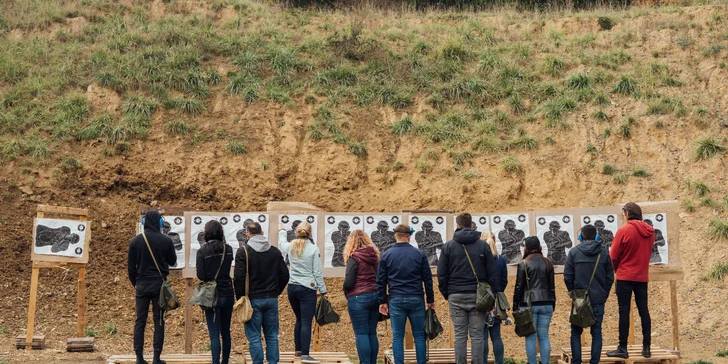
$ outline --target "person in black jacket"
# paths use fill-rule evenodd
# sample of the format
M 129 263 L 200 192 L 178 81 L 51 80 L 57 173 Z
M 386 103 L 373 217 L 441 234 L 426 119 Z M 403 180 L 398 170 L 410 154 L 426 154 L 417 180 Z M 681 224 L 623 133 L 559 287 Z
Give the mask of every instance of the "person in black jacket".
M 248 240 L 246 245 L 238 249 L 235 259 L 234 279 L 235 291 L 238 300 L 246 294 L 246 275 L 249 279 L 248 295 L 253 309 L 253 314 L 250 320 L 244 324 L 245 331 L 253 364 L 262 364 L 264 357 L 261 339 L 261 330 L 265 336 L 266 348 L 265 358 L 269 364 L 277 364 L 279 360 L 279 351 L 278 336 L 279 328 L 278 305 L 278 297 L 284 290 L 289 280 L 289 272 L 280 250 L 270 244 L 267 238 L 263 236 L 262 227 L 256 222 L 248 224 L 247 231 Z
M 454 340 L 455 360 L 457 364 L 467 364 L 467 351 L 468 331 L 472 342 L 472 363 L 483 363 L 483 331 L 486 313 L 475 310 L 477 286 L 478 282 L 487 282 L 492 287 L 497 287 L 494 271 L 495 262 L 490 247 L 480 239 L 480 233 L 471 228 L 473 219 L 469 213 L 461 213 L 456 218 L 457 228 L 454 233 L 453 239 L 444 244 L 437 265 L 438 286 L 441 293 L 448 302 L 454 329 Z
M 599 242 L 599 238 L 596 227 L 592 225 L 586 225 L 581 228 L 580 237 L 581 243 L 569 251 L 564 269 L 564 281 L 569 292 L 575 289 L 589 289 L 589 298 L 596 321 L 590 328 L 592 339 L 590 364 L 596 364 L 600 362 L 602 345 L 602 322 L 604 314 L 604 306 L 614 281 L 614 272 L 609 253 Z M 571 336 L 572 364 L 582 364 L 581 342 L 582 328 L 571 324 Z
M 218 301 L 214 309 L 209 309 L 205 311 L 206 320 L 211 342 L 212 364 L 228 364 L 231 348 L 230 327 L 234 302 L 234 293 L 232 281 L 230 274 L 233 258 L 232 247 L 226 244 L 223 227 L 219 221 L 213 220 L 206 223 L 204 231 L 205 244 L 197 251 L 196 262 L 197 278 L 204 282 L 215 281 L 217 285 Z
M 543 256 L 540 240 L 535 235 L 525 239 L 525 247 L 522 262 L 518 264 L 517 275 L 513 299 L 513 311 L 525 308 L 530 300 L 534 322 L 537 328 L 537 332 L 526 337 L 526 351 L 529 364 L 537 364 L 536 341 L 537 337 L 540 347 L 540 359 L 542 364 L 548 364 L 550 360 L 551 348 L 548 333 L 556 302 L 555 295 L 554 270 L 552 262 L 547 258 Z
M 160 232 L 164 221 L 160 213 L 155 210 L 148 210 L 142 220 L 143 228 L 142 234 L 136 236 L 131 240 L 128 253 L 128 276 L 131 283 L 135 288 L 136 298 L 136 318 L 133 343 L 137 364 L 147 364 L 143 357 L 144 341 L 144 333 L 150 304 L 151 302 L 154 322 L 153 364 L 165 364 L 160 358 L 164 341 L 164 331 L 163 320 L 159 306 L 159 295 L 162 282 L 169 275 L 169 267 L 176 265 L 177 257 L 172 239 Z M 150 254 L 150 249 L 154 255 Z

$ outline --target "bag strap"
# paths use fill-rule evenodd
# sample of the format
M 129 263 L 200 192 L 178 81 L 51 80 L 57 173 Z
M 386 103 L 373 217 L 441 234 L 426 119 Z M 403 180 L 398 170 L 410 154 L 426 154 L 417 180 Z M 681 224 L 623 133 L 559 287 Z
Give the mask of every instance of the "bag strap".
M 523 269 L 525 274 L 528 291 L 527 292 L 526 302 L 529 309 L 531 308 L 531 297 L 530 278 L 528 277 L 526 261 L 524 260 L 522 261 Z
M 214 279 L 217 280 L 219 273 L 224 262 L 226 250 L 227 243 L 223 242 L 223 251 L 220 265 L 217 271 Z M 247 269 L 247 265 L 246 263 L 246 267 Z
M 246 278 L 245 291 L 245 295 L 246 297 L 249 296 L 249 257 L 247 249 L 247 247 L 243 247 L 246 257 Z
M 467 251 L 466 247 L 462 244 L 460 244 L 463 248 L 465 252 L 466 256 L 476 280 L 476 282 L 479 282 L 479 280 L 470 257 L 468 252 Z
M 146 236 L 143 230 L 142 231 L 142 235 L 145 241 L 153 260 L 156 267 L 159 273 L 163 280 L 164 280 L 164 276 L 162 274 L 150 245 Z
M 597 258 L 596 262 L 594 266 L 593 272 L 590 279 L 589 284 L 587 288 L 587 296 L 589 291 L 593 280 L 599 263 L 600 261 L 601 253 L 600 253 Z

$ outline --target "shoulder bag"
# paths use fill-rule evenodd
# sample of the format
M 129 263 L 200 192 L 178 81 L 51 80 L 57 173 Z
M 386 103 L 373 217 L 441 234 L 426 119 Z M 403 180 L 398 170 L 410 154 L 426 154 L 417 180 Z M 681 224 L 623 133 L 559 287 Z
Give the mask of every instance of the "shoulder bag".
M 597 269 L 598 265 L 600 261 L 601 253 L 600 253 L 597 258 L 587 289 L 575 289 L 568 293 L 572 301 L 572 309 L 570 315 L 570 323 L 581 328 L 586 328 L 590 327 L 596 323 L 596 319 L 592 309 L 589 297 L 589 291 Z
M 171 284 L 162 274 L 150 245 L 146 236 L 142 229 L 142 235 L 145 241 L 153 260 L 162 280 L 162 284 L 160 289 L 159 300 L 158 302 L 160 310 L 162 313 L 160 320 L 163 322 L 164 318 L 164 312 L 173 310 L 179 308 L 180 305 L 176 295 L 172 289 Z
M 465 246 L 461 244 L 465 252 L 466 256 L 476 280 L 477 284 L 476 298 L 476 302 L 475 309 L 480 312 L 489 312 L 494 309 L 495 303 L 495 297 L 490 286 L 487 282 L 480 282 L 478 278 L 473 264 Z
M 223 250 L 220 264 L 213 280 L 206 282 L 201 282 L 196 285 L 194 289 L 191 297 L 188 303 L 194 305 L 198 305 L 204 310 L 213 309 L 217 304 L 218 299 L 217 284 L 216 280 L 218 276 L 225 259 L 226 250 L 227 244 L 223 242 Z
M 519 337 L 525 337 L 529 335 L 537 333 L 537 328 L 533 319 L 531 304 L 531 297 L 530 280 L 527 273 L 527 269 L 526 260 L 522 261 L 528 289 L 525 294 L 526 296 L 527 308 L 525 309 L 513 311 L 515 331 Z
M 246 257 L 246 267 L 245 290 L 245 295 L 240 298 L 236 302 L 233 307 L 233 313 L 235 318 L 241 323 L 246 323 L 252 318 L 253 310 L 249 297 L 249 257 L 247 247 L 243 247 Z

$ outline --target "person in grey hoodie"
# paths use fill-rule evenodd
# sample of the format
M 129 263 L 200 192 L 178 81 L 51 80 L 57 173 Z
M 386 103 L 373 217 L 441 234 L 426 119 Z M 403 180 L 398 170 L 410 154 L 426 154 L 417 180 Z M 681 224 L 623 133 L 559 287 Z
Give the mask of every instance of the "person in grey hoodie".
M 586 225 L 581 228 L 579 236 L 580 243 L 569 251 L 564 269 L 564 281 L 569 292 L 575 289 L 589 289 L 588 295 L 596 321 L 590 329 L 592 338 L 590 364 L 596 364 L 600 362 L 602 346 L 602 322 L 604 314 L 604 306 L 614 281 L 614 272 L 611 259 L 607 250 L 600 245 L 596 227 L 592 225 Z M 573 358 L 573 364 L 582 364 L 581 342 L 582 328 L 571 324 L 571 346 Z
M 237 299 L 245 295 L 246 283 L 246 275 L 249 274 L 249 291 L 248 295 L 253 309 L 253 314 L 250 320 L 244 324 L 245 331 L 253 364 L 263 364 L 263 349 L 261 341 L 261 330 L 264 334 L 266 345 L 265 358 L 269 364 L 277 364 L 279 359 L 279 353 L 278 334 L 279 330 L 278 297 L 284 290 L 289 280 L 289 272 L 280 250 L 270 244 L 268 240 L 263 234 L 261 226 L 256 222 L 252 222 L 247 227 L 247 244 L 237 250 L 235 261 L 234 278 L 234 286 Z
M 287 233 L 283 225 L 279 225 L 279 245 L 282 251 L 288 255 L 290 263 L 290 278 L 288 286 L 288 298 L 296 318 L 294 330 L 294 343 L 296 355 L 301 357 L 301 363 L 318 363 L 317 359 L 310 357 L 310 348 L 312 324 L 316 306 L 317 290 L 324 296 L 326 292 L 326 286 L 323 279 L 321 253 L 319 249 L 315 244 L 311 244 L 312 228 L 308 222 L 301 222 L 295 229 L 296 238 L 289 243 L 287 239 Z

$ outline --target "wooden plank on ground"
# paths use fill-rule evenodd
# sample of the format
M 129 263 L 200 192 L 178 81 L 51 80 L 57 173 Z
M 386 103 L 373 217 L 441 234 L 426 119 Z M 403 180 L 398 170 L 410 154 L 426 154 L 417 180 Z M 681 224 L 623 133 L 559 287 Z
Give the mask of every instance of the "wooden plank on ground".
M 33 335 L 32 341 L 30 347 L 35 350 L 40 350 L 44 349 L 45 345 L 45 335 L 39 334 L 35 334 L 37 335 Z M 26 335 L 18 335 L 16 338 L 16 349 L 28 349 L 28 343 L 26 340 Z
M 321 364 L 331 363 L 348 364 L 352 364 L 347 354 L 342 352 L 310 352 L 310 355 L 320 361 Z M 291 364 L 296 363 L 300 363 L 300 358 L 296 358 L 293 352 L 281 352 L 280 357 L 278 363 Z M 245 363 L 251 363 L 252 359 L 249 352 L 245 352 Z
M 211 355 L 209 354 L 163 354 L 160 358 L 170 364 L 174 363 L 181 364 L 210 364 L 212 361 Z M 132 364 L 136 363 L 136 355 L 114 355 L 108 358 L 108 364 Z M 153 355 L 145 355 L 144 357 L 150 364 L 153 359 Z
M 94 345 L 95 339 L 92 337 L 81 337 L 79 338 L 71 338 L 67 339 L 67 346 L 66 348 L 68 352 L 94 352 Z

